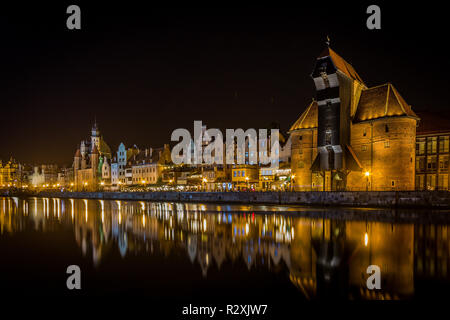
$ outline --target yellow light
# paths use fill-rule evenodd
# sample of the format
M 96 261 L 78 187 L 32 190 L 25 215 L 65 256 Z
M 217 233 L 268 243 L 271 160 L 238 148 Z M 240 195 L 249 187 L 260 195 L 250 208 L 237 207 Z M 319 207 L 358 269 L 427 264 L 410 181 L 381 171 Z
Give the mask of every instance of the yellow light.
M 366 231 L 364 238 L 364 243 L 366 247 L 368 244 L 368 234 Z
M 69 184 L 72 186 L 75 184 L 73 183 Z
M 291 177 L 293 180 L 295 178 L 295 174 L 292 174 Z
M 84 182 L 84 185 L 87 186 L 88 184 L 88 182 Z
M 369 177 L 370 176 L 370 172 L 368 171 L 366 171 L 365 174 L 366 177 Z
M 101 185 L 103 186 L 105 184 L 102 180 Z
M 145 180 L 142 180 L 141 183 L 144 184 L 145 184 Z
M 207 183 L 207 178 L 203 178 L 203 180 L 201 180 L 205 183 Z
M 249 179 L 249 177 L 244 178 L 248 181 Z

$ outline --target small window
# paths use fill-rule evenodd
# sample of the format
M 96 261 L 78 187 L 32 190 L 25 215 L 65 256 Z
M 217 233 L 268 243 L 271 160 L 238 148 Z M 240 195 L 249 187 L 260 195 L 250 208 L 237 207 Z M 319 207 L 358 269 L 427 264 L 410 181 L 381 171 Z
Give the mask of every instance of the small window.
M 302 141 L 302 136 L 299 136 L 299 141 Z
M 364 129 L 363 134 L 364 138 L 367 134 L 366 129 Z
M 385 131 L 386 133 L 389 132 L 389 128 L 388 125 L 385 125 Z
M 394 187 L 395 187 L 395 182 L 393 179 L 391 182 L 391 186 Z
M 366 151 L 367 150 L 367 146 L 366 145 L 362 145 L 362 151 Z
M 389 148 L 390 147 L 390 143 L 389 140 L 388 140 L 384 142 L 384 146 L 385 148 Z
M 332 136 L 332 132 L 329 128 L 327 131 L 326 129 L 325 136 L 325 145 L 331 145 Z

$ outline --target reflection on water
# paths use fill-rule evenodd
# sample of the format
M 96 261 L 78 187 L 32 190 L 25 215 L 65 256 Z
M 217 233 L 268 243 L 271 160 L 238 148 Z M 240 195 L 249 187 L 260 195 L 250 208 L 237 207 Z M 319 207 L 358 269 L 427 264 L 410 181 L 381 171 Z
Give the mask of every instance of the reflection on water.
M 166 263 L 175 263 L 169 253 L 176 248 L 196 266 L 204 278 L 208 279 L 208 271 L 214 268 L 220 271 L 225 262 L 243 261 L 249 271 L 263 268 L 269 272 L 285 274 L 291 283 L 305 298 L 341 297 L 347 299 L 411 299 L 424 284 L 437 282 L 444 283 L 449 289 L 450 237 L 448 223 L 401 222 L 327 218 L 322 215 L 313 216 L 314 209 L 302 209 L 308 214 L 279 213 L 280 207 L 227 206 L 193 204 L 136 202 L 40 198 L 0 198 L 0 243 L 3 236 L 32 231 L 49 233 L 61 226 L 69 227 L 83 255 L 92 261 L 96 268 L 102 264 L 111 247 L 116 247 L 124 260 L 131 254 L 153 255 L 156 247 L 166 253 Z M 366 289 L 367 269 L 369 265 L 379 265 L 382 273 L 381 290 L 370 290 Z M 258 210 L 256 214 L 251 209 Z

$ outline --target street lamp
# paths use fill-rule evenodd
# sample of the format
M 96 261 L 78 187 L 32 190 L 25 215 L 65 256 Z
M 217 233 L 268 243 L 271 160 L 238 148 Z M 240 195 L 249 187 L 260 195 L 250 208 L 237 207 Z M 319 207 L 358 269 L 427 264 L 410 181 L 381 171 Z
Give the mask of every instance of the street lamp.
M 250 177 L 246 176 L 245 179 L 247 183 L 247 192 L 249 188 L 249 178 Z
M 366 191 L 368 191 L 369 187 L 369 180 L 370 172 L 368 171 L 365 172 L 366 182 Z
M 205 191 L 206 187 L 207 179 L 205 176 L 202 180 L 203 184 L 203 191 Z
M 291 191 L 293 191 L 293 181 L 295 177 L 295 174 L 291 174 L 291 180 L 290 178 L 291 187 Z

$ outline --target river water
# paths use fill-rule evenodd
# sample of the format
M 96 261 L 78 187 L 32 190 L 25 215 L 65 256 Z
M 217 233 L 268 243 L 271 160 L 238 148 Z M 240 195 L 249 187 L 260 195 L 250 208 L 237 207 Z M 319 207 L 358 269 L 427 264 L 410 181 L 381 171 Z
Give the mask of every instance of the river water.
M 0 279 L 2 289 L 21 294 L 68 294 L 66 269 L 70 265 L 78 265 L 81 270 L 81 293 L 89 295 L 107 295 L 124 294 L 143 295 L 158 299 L 172 299 L 180 301 L 214 301 L 247 297 L 269 301 L 284 299 L 302 302 L 331 298 L 349 300 L 422 300 L 440 296 L 450 288 L 450 212 L 407 211 L 397 212 L 390 210 L 288 207 L 278 206 L 192 204 L 45 198 L 0 198 Z M 372 265 L 380 267 L 380 289 L 370 290 L 367 285 L 367 268 Z

